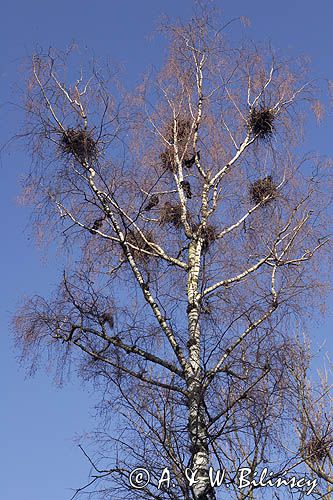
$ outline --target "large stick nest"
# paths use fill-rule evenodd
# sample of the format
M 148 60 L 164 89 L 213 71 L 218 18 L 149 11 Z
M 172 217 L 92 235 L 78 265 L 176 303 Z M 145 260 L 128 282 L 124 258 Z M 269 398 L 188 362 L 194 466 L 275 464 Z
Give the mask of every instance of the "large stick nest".
M 190 120 L 186 119 L 177 119 L 176 134 L 176 141 L 178 149 L 178 153 L 180 157 L 185 153 L 184 150 L 189 139 L 191 133 L 191 129 L 192 125 Z M 173 146 L 169 146 L 165 151 L 160 154 L 160 158 L 162 163 L 162 167 L 173 172 L 176 170 L 176 165 L 174 155 L 174 151 Z M 174 140 L 174 125 L 173 123 L 168 126 L 167 132 L 167 138 L 169 143 L 173 145 L 175 141 Z M 188 154 L 184 154 L 184 162 L 190 162 L 191 160 Z
M 314 435 L 308 442 L 304 448 L 304 455 L 310 459 L 315 460 L 319 462 L 325 460 L 331 451 L 333 443 L 333 438 L 325 437 L 321 438 Z
M 251 132 L 253 136 L 257 136 L 261 139 L 268 139 L 273 134 L 274 130 L 274 124 L 275 114 L 274 110 L 264 107 L 259 108 L 253 108 L 250 113 L 248 124 L 249 131 Z
M 147 241 L 141 236 L 141 234 L 136 231 L 130 229 L 127 233 L 126 241 L 137 248 L 130 247 L 130 250 L 135 260 L 143 262 L 147 262 L 151 256 L 144 252 L 148 252 L 152 253 L 153 251 L 152 247 L 146 242 L 148 241 L 154 244 L 153 234 L 149 231 L 145 231 L 145 237 Z
M 272 199 L 276 198 L 277 194 L 277 186 L 273 181 L 272 176 L 269 175 L 252 183 L 250 187 L 249 192 L 251 199 L 257 204 L 262 202 L 265 204 L 272 200 Z
M 160 154 L 160 157 L 163 169 L 173 172 L 176 170 L 176 166 L 174 158 L 174 153 L 172 148 L 169 148 Z
M 198 228 L 200 227 L 196 224 L 195 223 L 192 227 L 193 232 L 198 233 L 198 234 L 203 240 L 202 247 L 202 251 L 204 252 L 208 251 L 211 245 L 217 238 L 218 232 L 215 226 L 209 224 L 204 227 Z
M 178 146 L 184 146 L 186 143 L 191 133 L 191 121 L 187 119 L 178 119 L 177 122 L 176 130 L 177 140 Z M 174 127 L 173 122 L 169 127 L 169 133 L 168 131 L 169 138 L 169 142 L 173 143 L 174 141 Z
M 98 152 L 97 142 L 94 140 L 92 132 L 81 128 L 73 129 L 75 128 L 68 128 L 62 135 L 60 143 L 60 147 L 63 153 L 68 155 L 72 155 L 78 160 L 83 163 L 88 162 L 97 158 Z
M 170 224 L 168 225 L 172 225 L 178 229 L 181 227 L 182 223 L 181 217 L 182 211 L 181 206 L 180 204 L 176 204 L 176 205 L 169 202 L 166 202 L 160 210 L 160 224 L 165 225 Z

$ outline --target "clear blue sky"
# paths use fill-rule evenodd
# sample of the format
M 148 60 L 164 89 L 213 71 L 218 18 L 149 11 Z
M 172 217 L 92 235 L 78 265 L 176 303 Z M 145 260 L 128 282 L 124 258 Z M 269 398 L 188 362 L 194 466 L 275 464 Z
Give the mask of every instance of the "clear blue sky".
M 11 154 L 2 154 L 0 170 L 1 241 L 0 250 L 1 273 L 0 324 L 1 365 L 0 390 L 2 397 L 0 420 L 0 479 L 1 497 L 5 500 L 68 500 L 71 495 L 69 488 L 82 485 L 87 477 L 88 464 L 73 442 L 73 437 L 94 428 L 94 393 L 75 379 L 61 390 L 52 385 L 51 378 L 42 372 L 32 379 L 25 379 L 23 370 L 18 367 L 9 332 L 9 320 L 20 297 L 24 294 L 48 292 L 57 279 L 59 269 L 56 258 L 46 259 L 45 253 L 36 247 L 29 233 L 29 210 L 17 205 L 15 200 L 20 191 L 20 180 L 30 162 L 21 150 L 12 149 Z M 161 41 L 147 39 L 161 13 L 187 18 L 191 12 L 192 0 L 115 0 L 77 1 L 6 0 L 1 10 L 0 45 L 1 49 L 0 72 L 1 91 L 0 100 L 0 145 L 11 136 L 22 118 L 21 113 L 6 103 L 15 100 L 15 85 L 20 84 L 22 58 L 31 53 L 37 44 L 45 48 L 52 46 L 64 48 L 73 40 L 93 50 L 97 56 L 110 56 L 124 65 L 128 84 L 138 81 L 145 68 L 152 63 L 158 65 L 161 52 Z M 273 47 L 297 54 L 307 54 L 311 57 L 314 76 L 333 79 L 333 66 L 332 62 L 333 40 L 332 32 L 333 0 L 281 0 L 274 2 L 267 0 L 226 0 L 218 2 L 224 10 L 226 20 L 241 15 L 249 17 L 252 23 L 247 35 L 256 40 L 270 40 Z M 333 125 L 332 110 L 320 127 L 311 126 L 307 138 L 306 148 L 333 157 L 332 135 Z M 313 325 L 313 331 L 318 339 L 328 337 L 333 315 L 330 311 L 320 327 Z M 323 350 L 333 345 L 331 340 Z

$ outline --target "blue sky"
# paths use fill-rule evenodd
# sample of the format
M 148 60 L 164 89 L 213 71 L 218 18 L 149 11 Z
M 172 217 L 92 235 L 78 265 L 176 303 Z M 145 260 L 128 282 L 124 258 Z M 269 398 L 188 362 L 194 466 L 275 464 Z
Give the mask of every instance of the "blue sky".
M 37 248 L 29 231 L 29 209 L 15 203 L 20 191 L 20 180 L 29 165 L 29 158 L 16 146 L 1 156 L 0 197 L 2 243 L 0 247 L 2 271 L 0 307 L 0 327 L 1 363 L 0 392 L 2 396 L 0 419 L 1 452 L 0 457 L 1 491 L 3 500 L 67 500 L 72 495 L 69 488 L 83 485 L 90 468 L 72 438 L 93 428 L 95 398 L 92 390 L 75 379 L 61 390 L 52 385 L 52 378 L 42 371 L 32 379 L 25 378 L 24 371 L 18 366 L 9 330 L 10 318 L 22 294 L 48 293 L 56 281 L 60 268 L 56 254 L 48 258 L 44 250 Z M 108 56 L 124 65 L 127 84 L 135 84 L 149 64 L 158 65 L 163 47 L 160 39 L 147 40 L 162 12 L 172 17 L 189 17 L 191 10 L 192 0 L 99 0 L 93 1 L 79 0 L 49 2 L 37 0 L 23 1 L 12 0 L 1 7 L 2 26 L 0 32 L 1 61 L 0 74 L 1 91 L 0 102 L 0 144 L 4 143 L 17 129 L 22 116 L 19 110 L 8 103 L 15 101 L 22 80 L 21 65 L 23 58 L 31 53 L 36 46 L 66 48 L 74 39 L 80 46 L 92 49 L 97 56 Z M 271 41 L 272 46 L 292 54 L 307 54 L 312 59 L 313 75 L 333 80 L 332 48 L 333 40 L 331 24 L 333 17 L 333 0 L 281 0 L 274 2 L 263 0 L 226 0 L 220 3 L 226 20 L 241 15 L 248 16 L 253 24 L 246 35 L 257 40 Z M 306 139 L 306 150 L 318 150 L 323 155 L 333 157 L 332 136 L 332 110 L 319 127 L 311 123 Z M 320 325 L 313 325 L 312 331 L 317 340 L 328 338 L 333 315 L 330 311 Z M 324 347 L 327 352 L 332 342 Z

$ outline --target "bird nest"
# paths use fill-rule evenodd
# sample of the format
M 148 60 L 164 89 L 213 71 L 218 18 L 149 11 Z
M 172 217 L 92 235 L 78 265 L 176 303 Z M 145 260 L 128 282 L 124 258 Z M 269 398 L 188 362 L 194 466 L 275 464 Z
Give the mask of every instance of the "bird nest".
M 170 147 L 160 154 L 160 157 L 163 169 L 168 170 L 172 172 L 174 172 L 176 169 L 173 150 Z
M 145 252 L 153 252 L 152 246 L 148 244 L 147 241 L 154 243 L 153 234 L 149 231 L 144 232 L 146 240 L 141 236 L 141 234 L 133 230 L 128 230 L 126 238 L 126 242 L 138 248 L 134 248 L 130 247 L 130 250 L 135 260 L 147 262 L 150 257 L 151 256 Z
M 332 438 L 330 439 L 327 437 L 320 438 L 314 435 L 308 442 L 304 448 L 304 453 L 307 458 L 313 459 L 319 462 L 325 460 L 329 454 L 331 450 L 333 442 Z
M 182 223 L 181 217 L 182 213 L 181 205 L 177 204 L 178 205 L 175 205 L 169 202 L 166 202 L 162 208 L 160 210 L 160 223 L 163 225 L 168 225 L 166 224 L 172 225 L 178 229 L 181 227 Z
M 177 141 L 178 153 L 180 157 L 184 154 L 185 147 L 191 133 L 192 127 L 191 121 L 186 119 L 178 119 L 177 122 L 176 133 Z M 167 147 L 167 149 L 159 155 L 162 163 L 162 167 L 173 172 L 176 170 L 176 166 L 173 147 Z M 172 122 L 167 129 L 167 134 L 168 142 L 172 145 L 174 144 L 174 125 Z M 195 161 L 188 157 L 185 153 L 184 158 L 185 165 L 189 167 L 193 165 Z
M 204 252 L 208 251 L 211 245 L 217 238 L 218 233 L 216 228 L 212 225 L 207 225 L 199 230 L 199 226 L 196 224 L 192 226 L 192 228 L 193 232 L 198 233 L 198 234 L 203 240 L 202 247 L 202 251 Z
M 249 192 L 251 199 L 257 204 L 262 202 L 266 204 L 277 196 L 277 186 L 273 181 L 272 176 L 267 176 L 258 180 L 251 184 Z
M 162 165 L 163 169 L 168 170 L 174 173 L 177 169 L 174 152 L 171 146 L 160 154 L 160 158 Z M 195 163 L 196 156 L 194 155 L 191 156 L 186 152 L 183 157 L 182 166 L 188 168 L 188 169 L 192 168 Z M 180 156 L 183 154 L 180 148 L 179 155 Z M 197 155 L 198 159 L 201 157 Z
M 254 108 L 251 110 L 248 122 L 248 128 L 252 135 L 261 139 L 268 139 L 273 134 L 274 130 L 274 126 L 275 114 L 274 110 L 264 107 L 259 108 Z
M 94 140 L 92 132 L 84 129 L 78 128 L 76 129 L 72 128 L 68 128 L 62 135 L 60 143 L 60 147 L 63 153 L 68 155 L 72 155 L 81 162 L 85 162 L 90 161 L 96 159 L 98 152 L 97 142 Z
M 186 119 L 178 119 L 177 122 L 176 132 L 178 145 L 184 145 L 187 141 L 191 133 L 192 125 L 190 120 Z M 169 141 L 169 142 L 173 143 L 174 141 L 174 124 L 172 123 L 169 127 L 168 131 Z

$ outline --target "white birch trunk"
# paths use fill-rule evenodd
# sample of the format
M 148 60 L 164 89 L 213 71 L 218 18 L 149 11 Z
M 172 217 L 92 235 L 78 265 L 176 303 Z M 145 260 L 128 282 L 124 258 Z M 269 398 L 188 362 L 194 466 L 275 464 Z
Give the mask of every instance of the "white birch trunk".
M 202 398 L 202 388 L 203 384 L 202 375 L 200 344 L 199 305 L 197 298 L 198 292 L 198 284 L 200 269 L 200 260 L 202 244 L 201 240 L 194 241 L 190 244 L 189 255 L 188 298 L 188 317 L 189 339 L 189 358 L 190 372 L 188 376 L 189 408 L 189 419 L 188 426 L 191 442 L 191 451 L 192 459 L 191 468 L 195 476 L 196 481 L 192 488 L 195 500 L 215 500 L 216 498 L 214 490 L 211 486 L 209 480 L 209 451 L 208 447 L 206 418 Z

